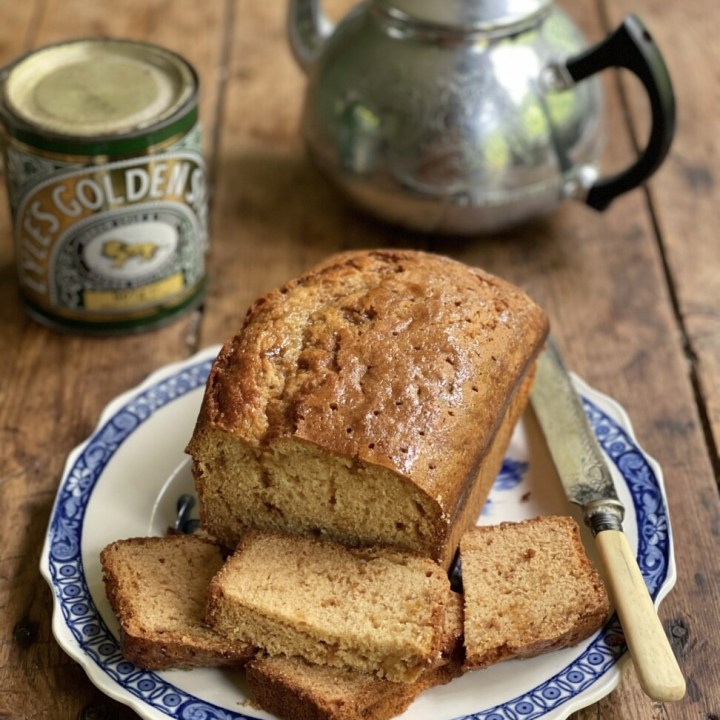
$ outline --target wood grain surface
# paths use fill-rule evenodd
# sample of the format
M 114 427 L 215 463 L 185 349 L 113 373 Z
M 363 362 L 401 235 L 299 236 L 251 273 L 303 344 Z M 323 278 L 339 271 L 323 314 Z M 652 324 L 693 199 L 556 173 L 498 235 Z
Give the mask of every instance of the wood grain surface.
M 485 238 L 437 238 L 401 231 L 376 222 L 348 206 L 307 161 L 297 130 L 305 79 L 292 60 L 285 40 L 284 2 L 212 0 L 202 3 L 133 0 L 93 3 L 80 0 L 36 0 L 0 5 L 0 65 L 31 48 L 62 39 L 86 36 L 116 36 L 149 40 L 177 50 L 194 63 L 202 79 L 201 115 L 212 183 L 210 285 L 204 307 L 161 330 L 115 340 L 64 336 L 41 328 L 27 318 L 18 299 L 7 204 L 0 205 L 0 503 L 4 521 L 0 526 L 0 720 L 41 719 L 129 720 L 137 715 L 101 694 L 53 640 L 50 628 L 52 597 L 37 568 L 53 499 L 68 451 L 88 436 L 107 402 L 158 367 L 225 338 L 238 327 L 250 301 L 337 250 L 393 245 L 434 250 L 488 269 L 521 285 L 545 307 L 569 365 L 593 386 L 617 399 L 629 413 L 639 442 L 664 468 L 673 527 L 679 580 L 659 611 L 688 683 L 687 697 L 678 704 L 651 703 L 641 692 L 631 666 L 611 695 L 572 716 L 576 720 L 718 720 L 720 716 L 720 502 L 717 483 L 720 393 L 720 248 L 713 234 L 720 194 L 718 186 L 719 56 L 713 34 L 716 0 L 669 3 L 658 0 L 582 0 L 563 3 L 591 41 L 598 40 L 629 11 L 645 18 L 668 61 L 676 85 L 679 108 L 678 134 L 669 158 L 647 189 L 627 194 L 602 215 L 571 202 L 550 217 L 516 231 Z M 615 169 L 627 163 L 642 139 L 648 114 L 633 79 L 606 73 L 608 140 L 602 168 Z M 330 15 L 340 17 L 350 0 L 328 1 Z

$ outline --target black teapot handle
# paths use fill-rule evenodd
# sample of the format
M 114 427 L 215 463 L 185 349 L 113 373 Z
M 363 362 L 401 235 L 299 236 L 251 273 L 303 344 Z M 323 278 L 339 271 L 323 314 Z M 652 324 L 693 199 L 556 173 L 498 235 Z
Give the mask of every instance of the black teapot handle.
M 642 82 L 649 97 L 652 119 L 650 136 L 646 147 L 634 163 L 622 172 L 596 181 L 589 189 L 585 201 L 590 206 L 598 210 L 605 210 L 615 198 L 639 185 L 652 175 L 664 160 L 669 150 L 675 130 L 675 99 L 669 74 L 662 56 L 650 34 L 637 16 L 629 14 L 615 31 L 603 41 L 566 61 L 567 72 L 575 82 L 580 81 L 602 70 L 613 67 L 625 68 L 634 73 Z

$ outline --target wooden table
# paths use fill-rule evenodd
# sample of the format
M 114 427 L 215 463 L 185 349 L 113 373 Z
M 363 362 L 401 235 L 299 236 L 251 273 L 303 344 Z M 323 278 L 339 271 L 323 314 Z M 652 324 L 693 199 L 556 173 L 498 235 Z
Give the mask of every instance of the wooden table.
M 292 62 L 284 39 L 284 3 L 217 0 L 202 3 L 126 0 L 98 4 L 76 0 L 30 0 L 24 3 L 3 3 L 0 9 L 0 63 L 45 43 L 82 36 L 122 36 L 152 41 L 180 51 L 197 66 L 203 82 L 201 113 L 212 188 L 210 286 L 204 308 L 159 331 L 115 339 L 92 339 L 49 332 L 28 319 L 18 298 L 9 219 L 4 204 L 0 214 L 0 511 L 0 718 L 98 719 L 134 718 L 133 712 L 103 696 L 59 647 L 50 633 L 51 595 L 37 568 L 52 503 L 67 453 L 90 434 L 105 403 L 159 367 L 225 338 L 239 324 L 249 301 L 337 250 L 373 246 L 415 247 L 445 253 L 520 283 L 546 309 L 569 364 L 593 386 L 616 398 L 628 411 L 641 444 L 661 462 L 665 475 L 674 533 L 679 580 L 659 612 L 688 681 L 687 697 L 675 705 L 652 704 L 641 692 L 631 667 L 614 693 L 573 718 L 712 720 L 720 719 L 720 504 L 718 493 L 720 422 L 720 248 L 715 231 L 720 203 L 720 165 L 717 20 L 716 0 L 668 3 L 663 0 L 585 0 L 566 4 L 589 38 L 597 40 L 627 12 L 638 12 L 653 31 L 675 78 L 680 122 L 672 153 L 647 190 L 630 192 L 602 215 L 570 202 L 548 219 L 504 236 L 464 239 L 425 237 L 383 226 L 351 210 L 308 164 L 296 131 L 305 80 Z M 620 168 L 634 151 L 636 129 L 642 143 L 646 113 L 632 80 L 606 77 L 610 131 L 605 167 Z M 348 0 L 333 0 L 330 14 L 340 15 Z

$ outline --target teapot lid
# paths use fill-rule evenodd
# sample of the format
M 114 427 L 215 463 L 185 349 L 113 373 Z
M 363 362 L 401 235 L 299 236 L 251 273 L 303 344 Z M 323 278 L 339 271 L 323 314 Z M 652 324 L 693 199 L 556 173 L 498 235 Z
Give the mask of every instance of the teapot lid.
M 398 19 L 439 26 L 445 29 L 483 32 L 504 29 L 510 26 L 534 20 L 544 12 L 551 4 L 553 0 L 374 0 L 380 6 L 392 16 Z

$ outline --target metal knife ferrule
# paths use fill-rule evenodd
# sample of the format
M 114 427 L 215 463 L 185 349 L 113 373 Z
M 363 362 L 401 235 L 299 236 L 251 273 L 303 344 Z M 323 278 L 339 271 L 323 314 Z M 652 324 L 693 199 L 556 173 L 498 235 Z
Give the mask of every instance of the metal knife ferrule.
M 624 507 L 619 500 L 608 499 L 591 502 L 584 506 L 584 519 L 587 526 L 591 529 L 593 536 L 604 530 L 613 530 L 622 531 L 622 523 L 625 511 Z

